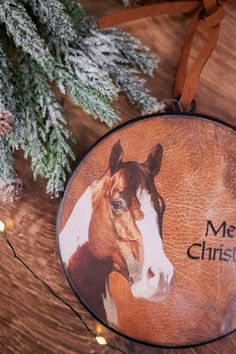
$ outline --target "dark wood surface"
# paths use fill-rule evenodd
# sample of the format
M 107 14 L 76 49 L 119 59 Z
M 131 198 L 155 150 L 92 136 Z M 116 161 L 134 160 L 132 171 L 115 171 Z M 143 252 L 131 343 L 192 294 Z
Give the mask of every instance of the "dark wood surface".
M 22 266 L 13 259 L 11 253 L 3 241 L 0 241 L 1 256 L 0 271 L 0 353 L 79 353 L 83 354 L 92 353 L 112 353 L 112 350 L 99 347 L 89 335 L 75 316 L 50 296 L 27 272 Z M 57 210 L 61 200 L 51 200 L 45 193 L 45 181 L 38 180 L 34 181 L 30 171 L 29 162 L 23 159 L 22 153 L 16 153 L 16 168 L 20 177 L 25 181 L 24 195 L 22 200 L 13 205 L 7 204 L 0 204 L 0 218 L 8 222 L 9 228 L 9 235 L 20 256 L 60 294 L 71 301 L 83 314 L 92 327 L 97 330 L 130 353 L 201 354 L 220 353 L 231 354 L 236 351 L 236 333 L 218 341 L 202 346 L 177 350 L 152 348 L 132 343 L 113 334 L 99 325 L 84 309 L 78 302 L 68 285 L 60 265 L 56 242 L 56 224 Z M 235 100 L 236 94 L 236 44 L 235 37 L 236 5 L 226 5 L 227 15 L 223 23 L 219 42 L 215 51 L 203 72 L 196 98 L 199 112 L 215 116 L 236 126 L 235 110 L 236 106 Z M 171 98 L 175 72 L 181 48 L 182 41 L 188 21 L 188 16 L 178 16 L 170 17 L 165 16 L 140 20 L 121 26 L 139 38 L 144 43 L 148 45 L 159 55 L 160 61 L 159 67 L 153 79 L 149 79 L 153 94 L 161 100 Z M 74 134 L 78 137 L 76 165 L 82 153 L 103 134 L 109 130 L 106 126 L 90 118 L 67 100 L 65 100 L 65 110 L 72 124 Z M 100 16 L 123 8 L 115 1 L 86 1 L 81 1 L 88 13 Z M 137 115 L 138 111 L 131 106 L 123 96 L 116 104 L 120 109 L 122 120 L 127 120 Z M 202 38 L 203 33 L 197 35 L 194 56 Z

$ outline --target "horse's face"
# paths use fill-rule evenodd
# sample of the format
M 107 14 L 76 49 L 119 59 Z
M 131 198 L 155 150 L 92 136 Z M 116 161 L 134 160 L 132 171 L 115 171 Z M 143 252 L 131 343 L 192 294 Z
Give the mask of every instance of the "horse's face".
M 134 162 L 122 162 L 122 146 L 117 142 L 113 147 L 110 157 L 109 168 L 101 180 L 95 182 L 92 187 L 93 210 L 89 230 L 89 244 L 90 252 L 98 259 L 111 261 L 113 269 L 121 273 L 130 281 L 133 297 L 154 301 L 165 297 L 168 292 L 173 275 L 173 266 L 165 254 L 161 234 L 163 213 L 165 208 L 164 201 L 156 189 L 154 179 L 160 169 L 162 157 L 162 148 L 160 144 L 154 147 L 145 162 L 141 164 Z

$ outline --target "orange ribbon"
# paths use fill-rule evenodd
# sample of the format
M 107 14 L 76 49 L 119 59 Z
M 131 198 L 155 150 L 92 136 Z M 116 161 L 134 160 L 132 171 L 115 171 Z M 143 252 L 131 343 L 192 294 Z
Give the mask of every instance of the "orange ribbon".
M 187 13 L 193 12 L 193 17 L 186 34 L 177 72 L 174 90 L 174 96 L 179 98 L 180 103 L 183 105 L 189 105 L 193 101 L 197 88 L 198 81 L 203 68 L 215 47 L 219 36 L 220 28 L 220 24 L 224 17 L 225 13 L 222 0 L 195 0 L 191 1 L 180 1 L 161 3 L 128 9 L 118 13 L 101 17 L 98 21 L 99 27 L 101 30 L 106 28 L 133 20 L 159 15 Z M 192 46 L 193 44 L 194 37 L 201 22 L 205 23 L 207 30 L 207 34 L 203 45 L 196 59 L 191 68 L 188 69 L 188 63 Z

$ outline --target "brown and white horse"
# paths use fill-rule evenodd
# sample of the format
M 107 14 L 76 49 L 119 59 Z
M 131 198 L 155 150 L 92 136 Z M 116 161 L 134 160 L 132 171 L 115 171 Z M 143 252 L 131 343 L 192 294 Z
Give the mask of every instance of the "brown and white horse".
M 119 140 L 113 147 L 110 156 L 108 169 L 102 177 L 94 182 L 87 189 L 77 202 L 59 237 L 61 256 L 74 287 L 79 293 L 81 297 L 98 316 L 114 325 L 118 324 L 117 310 L 109 289 L 109 274 L 113 271 L 119 272 L 129 281 L 132 294 L 135 298 L 140 298 L 150 301 L 158 301 L 164 298 L 167 294 L 173 277 L 174 269 L 172 264 L 164 252 L 162 236 L 162 221 L 165 208 L 164 200 L 157 191 L 154 180 L 160 170 L 163 152 L 162 146 L 159 144 L 153 147 L 144 164 L 134 161 L 122 162 L 123 151 Z

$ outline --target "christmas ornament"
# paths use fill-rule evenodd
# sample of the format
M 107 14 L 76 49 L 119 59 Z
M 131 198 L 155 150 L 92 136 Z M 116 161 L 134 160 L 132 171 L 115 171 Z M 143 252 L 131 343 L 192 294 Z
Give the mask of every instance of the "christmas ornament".
M 70 283 L 84 305 L 104 324 L 121 334 L 145 343 L 171 347 L 191 345 L 210 341 L 227 334 L 235 329 L 235 268 L 236 256 L 235 193 L 236 181 L 234 171 L 235 167 L 236 131 L 203 115 L 182 113 L 159 114 L 139 118 L 114 130 L 93 147 L 80 163 L 67 188 L 62 204 L 58 222 L 58 241 L 63 267 Z
M 71 286 L 87 309 L 104 324 L 118 333 L 137 341 L 153 345 L 169 347 L 182 347 L 209 342 L 233 332 L 236 327 L 235 305 L 236 217 L 236 181 L 235 168 L 236 132 L 234 127 L 225 124 L 214 118 L 197 113 L 194 98 L 198 79 L 205 63 L 216 45 L 219 33 L 220 23 L 224 16 L 223 4 L 214 0 L 205 1 L 173 2 L 132 9 L 100 19 L 100 26 L 104 27 L 130 20 L 162 13 L 195 12 L 187 33 L 176 78 L 174 103 L 171 111 L 143 116 L 130 121 L 113 130 L 95 144 L 84 157 L 71 179 L 62 202 L 58 218 L 58 244 L 63 268 Z M 194 35 L 202 19 L 204 19 L 208 33 L 197 59 L 188 71 L 187 66 Z

